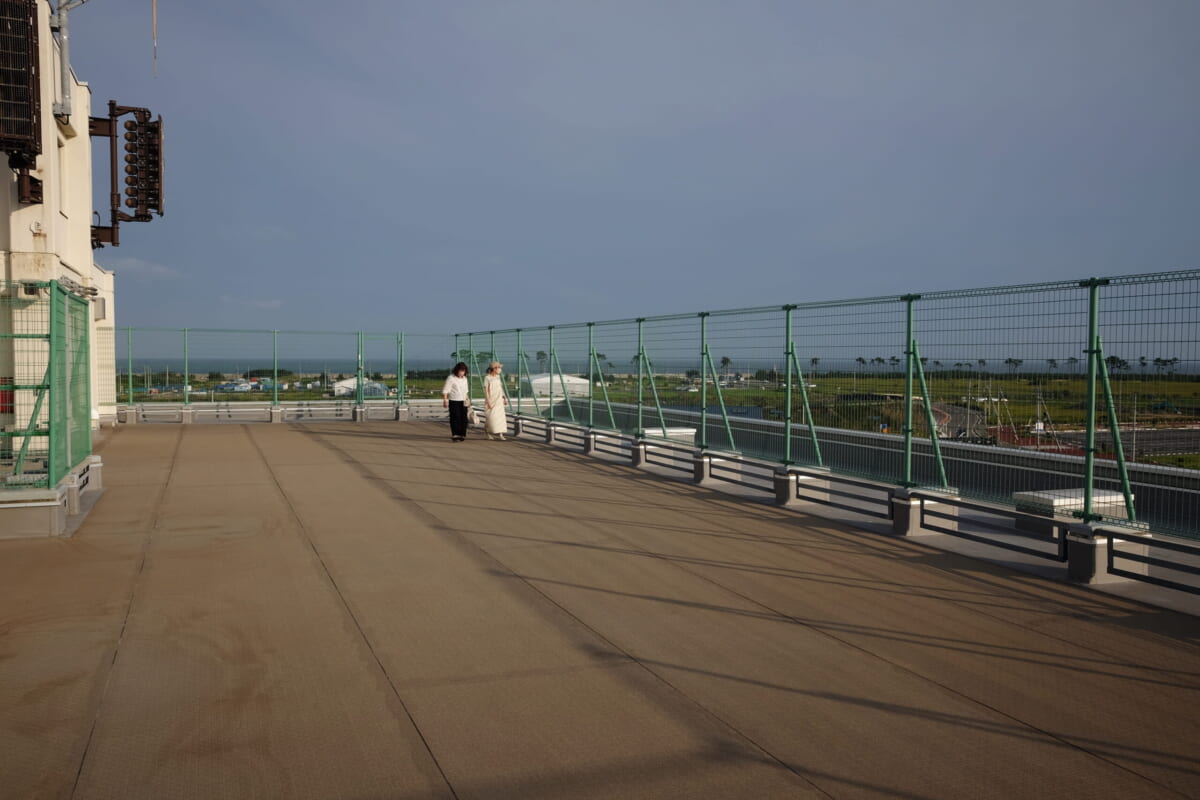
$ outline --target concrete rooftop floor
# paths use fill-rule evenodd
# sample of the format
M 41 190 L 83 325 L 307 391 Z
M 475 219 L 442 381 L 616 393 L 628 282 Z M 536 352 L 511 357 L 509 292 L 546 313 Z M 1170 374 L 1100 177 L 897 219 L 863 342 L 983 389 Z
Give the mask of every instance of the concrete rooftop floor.
M 1169 798 L 1200 797 L 1200 619 L 765 504 L 529 442 L 451 441 L 441 423 L 141 426 L 120 429 L 101 444 L 106 491 L 70 538 L 0 541 L 0 797 L 6 798 L 1028 798 Z

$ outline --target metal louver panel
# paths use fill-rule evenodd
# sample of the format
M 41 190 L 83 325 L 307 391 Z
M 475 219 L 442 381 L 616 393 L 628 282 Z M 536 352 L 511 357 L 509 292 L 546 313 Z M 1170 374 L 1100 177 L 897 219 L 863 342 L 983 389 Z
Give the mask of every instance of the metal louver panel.
M 18 165 L 31 165 L 34 159 L 41 151 L 41 136 L 37 6 L 36 0 L 0 0 L 0 150 L 16 158 Z

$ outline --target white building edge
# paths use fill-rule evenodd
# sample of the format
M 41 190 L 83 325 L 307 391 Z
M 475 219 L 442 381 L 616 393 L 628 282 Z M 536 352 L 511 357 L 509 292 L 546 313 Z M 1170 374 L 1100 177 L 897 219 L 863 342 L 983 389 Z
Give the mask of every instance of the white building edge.
M 92 108 L 90 88 L 68 69 L 69 114 L 63 113 L 63 72 L 59 44 L 52 32 L 51 22 L 55 10 L 48 0 L 37 0 L 29 5 L 36 15 L 38 88 L 41 148 L 28 174 L 41 182 L 42 202 L 21 202 L 18 169 L 10 168 L 4 172 L 5 187 L 0 195 L 0 280 L 5 284 L 57 281 L 89 299 L 89 374 L 92 428 L 116 422 L 114 305 L 114 274 L 95 263 L 92 239 L 93 211 L 93 144 L 89 128 Z M 26 490 L 7 490 L 0 494 L 0 529 L 6 535 L 63 533 L 67 514 L 78 512 L 78 491 L 73 504 L 61 485 L 45 491 L 41 502 Z M 0 339 L 0 378 L 13 379 L 20 370 L 20 352 L 14 339 Z M 32 410 L 10 401 L 7 408 L 0 407 L 0 431 L 27 424 Z M 13 313 L 0 304 L 0 332 L 13 332 Z M 109 140 L 103 139 L 95 144 L 106 152 Z M 6 14 L 21 4 L 7 3 Z M 38 511 L 50 505 L 49 516 Z M 100 486 L 97 468 L 93 483 Z M 24 499 L 14 496 L 16 492 L 30 496 Z
M 116 420 L 114 309 L 114 274 L 95 263 L 91 231 L 93 217 L 92 141 L 88 131 L 91 112 L 91 89 L 71 73 L 67 76 L 71 91 L 71 113 L 65 124 L 54 116 L 55 103 L 61 102 L 63 80 L 58 44 L 50 29 L 52 10 L 48 0 L 36 2 L 39 47 L 38 58 L 42 147 L 31 175 L 42 182 L 43 202 L 24 204 L 19 201 L 17 171 L 6 169 L 6 191 L 0 191 L 0 217 L 8 223 L 0 226 L 0 276 L 5 282 L 70 280 L 87 290 L 94 289 L 90 329 L 90 376 L 94 423 L 110 423 Z M 0 352 L 0 375 L 11 375 L 13 352 Z M 14 421 L 0 417 L 0 426 Z

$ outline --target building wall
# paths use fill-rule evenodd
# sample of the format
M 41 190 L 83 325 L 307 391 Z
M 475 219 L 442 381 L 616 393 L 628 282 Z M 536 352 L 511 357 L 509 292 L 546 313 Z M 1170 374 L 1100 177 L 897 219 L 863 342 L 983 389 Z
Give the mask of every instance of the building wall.
M 92 143 L 89 133 L 91 94 L 89 87 L 71 74 L 71 116 L 65 124 L 57 120 L 53 113 L 55 102 L 61 102 L 61 71 L 58 46 L 50 30 L 51 5 L 47 0 L 38 3 L 42 151 L 31 174 L 43 182 L 43 203 L 23 205 L 18 200 L 17 174 L 0 159 L 0 276 L 7 281 L 41 281 L 69 279 L 86 288 L 96 288 L 99 293 L 93 303 L 91 365 L 93 405 L 100 417 L 115 419 L 115 394 L 102 388 L 115 380 L 115 357 L 113 336 L 97 329 L 110 328 L 114 325 L 114 275 L 94 265 L 91 232 L 93 204 Z M 0 347 L 0 376 L 11 374 L 12 351 Z M 107 154 L 107 144 L 100 142 L 101 152 Z

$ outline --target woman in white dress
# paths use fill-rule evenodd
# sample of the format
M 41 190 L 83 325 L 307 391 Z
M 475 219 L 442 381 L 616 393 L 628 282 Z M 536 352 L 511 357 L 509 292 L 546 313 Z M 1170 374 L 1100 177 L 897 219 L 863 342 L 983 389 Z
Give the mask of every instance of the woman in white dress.
M 505 440 L 505 434 L 507 430 L 507 423 L 505 406 L 509 403 L 503 387 L 503 380 L 501 376 L 503 365 L 497 361 L 492 361 L 489 366 L 484 381 L 485 401 L 486 407 L 485 430 L 489 439 Z

